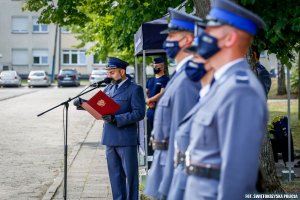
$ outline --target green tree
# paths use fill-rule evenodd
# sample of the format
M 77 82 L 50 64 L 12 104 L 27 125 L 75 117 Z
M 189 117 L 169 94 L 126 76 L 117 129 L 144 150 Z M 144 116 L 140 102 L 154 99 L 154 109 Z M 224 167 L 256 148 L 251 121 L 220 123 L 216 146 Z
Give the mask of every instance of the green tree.
M 264 31 L 260 32 L 256 38 L 255 43 L 262 49 L 268 49 L 268 52 L 276 54 L 277 58 L 278 58 L 280 63 L 278 67 L 278 87 L 277 94 L 279 95 L 286 94 L 286 89 L 284 68 L 287 67 L 291 68 L 293 63 L 295 62 L 295 52 L 299 52 L 300 46 L 299 42 L 300 30 L 300 4 L 295 0 L 287 0 L 283 2 L 275 0 L 264 0 L 260 1 L 256 0 L 241 0 L 241 3 L 249 9 L 253 11 L 263 18 L 266 23 L 267 27 Z
M 76 0 L 58 0 L 54 1 L 42 0 L 28 0 L 25 4 L 23 9 L 26 10 L 40 12 L 39 22 L 48 24 L 53 23 L 70 28 L 74 33 L 78 33 L 77 38 L 82 42 L 78 47 L 83 46 L 89 42 L 95 42 L 95 44 L 90 50 L 100 55 L 103 61 L 108 54 L 119 56 L 132 62 L 133 61 L 134 43 L 133 37 L 135 33 L 143 22 L 150 21 L 161 17 L 167 13 L 167 7 L 175 7 L 182 3 L 182 0 L 121 0 L 117 1 L 111 0 Z

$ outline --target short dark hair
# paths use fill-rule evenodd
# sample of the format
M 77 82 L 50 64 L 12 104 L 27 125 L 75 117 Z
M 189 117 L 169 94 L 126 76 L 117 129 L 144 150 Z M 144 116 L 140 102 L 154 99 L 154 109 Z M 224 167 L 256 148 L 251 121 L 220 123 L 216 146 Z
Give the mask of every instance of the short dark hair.
M 260 55 L 260 53 L 257 46 L 252 45 L 251 48 L 253 54 L 255 52 L 258 59 L 259 59 Z

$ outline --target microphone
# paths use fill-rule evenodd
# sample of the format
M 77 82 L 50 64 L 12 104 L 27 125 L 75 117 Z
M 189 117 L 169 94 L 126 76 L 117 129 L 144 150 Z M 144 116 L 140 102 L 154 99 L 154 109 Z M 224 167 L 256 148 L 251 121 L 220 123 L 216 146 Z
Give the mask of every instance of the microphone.
M 112 79 L 113 78 L 106 77 L 104 80 L 94 83 L 89 86 L 94 87 L 99 87 L 102 85 L 100 84 L 106 83 L 107 84 L 111 83 Z

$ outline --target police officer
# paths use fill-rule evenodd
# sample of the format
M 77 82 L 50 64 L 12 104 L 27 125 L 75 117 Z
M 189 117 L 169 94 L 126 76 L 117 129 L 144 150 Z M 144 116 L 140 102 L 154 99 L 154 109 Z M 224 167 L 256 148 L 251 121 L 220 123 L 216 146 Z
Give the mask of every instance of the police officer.
M 152 144 L 155 151 L 152 165 L 149 171 L 145 190 L 145 194 L 158 198 L 165 199 L 168 193 L 173 174 L 174 164 L 173 160 L 174 152 L 174 134 L 180 122 L 186 113 L 197 103 L 199 96 L 200 84 L 192 81 L 188 79 L 184 70 L 187 63 L 191 58 L 192 56 L 183 50 L 191 45 L 194 37 L 194 23 L 202 20 L 194 16 L 169 8 L 169 13 L 171 18 L 168 29 L 161 33 L 168 33 L 168 37 L 164 43 L 164 47 L 168 56 L 172 59 L 174 59 L 177 65 L 175 74 L 168 83 L 164 94 L 159 101 L 156 107 L 154 118 L 153 139 Z
M 266 97 L 267 97 L 270 90 L 271 86 L 272 83 L 270 74 L 263 65 L 259 62 L 260 54 L 260 53 L 257 47 L 255 46 L 253 46 L 251 47 L 252 51 L 252 55 L 256 63 L 255 64 L 255 74 L 256 74 L 264 89 Z
M 126 75 L 126 69 L 128 63 L 120 59 L 113 57 L 109 57 L 107 68 L 108 77 L 112 78 L 112 84 L 108 85 L 103 91 L 121 106 L 120 110 L 113 115 L 107 115 L 103 116 L 104 123 L 102 140 L 102 144 L 106 146 L 106 156 L 108 165 L 108 169 L 111 185 L 113 197 L 114 200 L 138 200 L 138 169 L 137 148 L 138 142 L 137 123 L 145 117 L 145 101 L 142 87 L 129 80 Z
M 147 81 L 146 90 L 146 102 L 148 106 L 147 113 L 147 141 L 150 141 L 151 134 L 153 127 L 153 123 L 156 104 L 163 94 L 166 86 L 169 80 L 169 77 L 165 75 L 164 59 L 162 57 L 158 57 L 153 59 L 153 63 L 154 67 L 153 69 L 154 73 L 155 76 L 151 78 Z M 153 157 L 153 150 L 151 144 L 150 144 L 146 147 L 148 148 L 147 155 Z M 152 162 L 148 160 L 148 167 L 150 168 Z
M 174 173 L 171 185 L 168 196 L 168 200 L 183 200 L 186 185 L 187 175 L 185 171 L 185 153 L 188 147 L 190 140 L 190 128 L 192 123 L 192 119 L 195 115 L 194 114 L 197 110 L 201 102 L 198 102 L 192 109 L 184 118 L 181 122 L 175 134 L 175 149 L 174 162 L 175 166 Z M 200 80 L 201 86 L 200 95 L 199 101 L 205 96 L 209 90 L 210 86 L 210 82 L 212 81 L 214 71 L 211 66 L 205 65 L 205 60 L 197 54 L 198 46 L 198 39 L 199 38 L 195 37 L 192 47 L 188 48 L 188 51 L 193 53 L 194 55 L 193 59 L 190 61 L 185 70 L 188 78 L 195 82 L 199 82 Z
M 215 69 L 214 78 L 210 89 L 206 96 L 200 100 L 200 104 L 194 115 L 190 129 L 190 143 L 186 153 L 186 167 L 188 175 L 184 199 L 189 200 L 217 199 L 220 200 L 237 200 L 244 199 L 246 193 L 254 193 L 258 173 L 260 149 L 262 142 L 263 136 L 266 132 L 266 127 L 268 116 L 265 94 L 261 85 L 251 70 L 245 59 L 246 54 L 257 31 L 264 26 L 264 22 L 258 16 L 238 5 L 228 0 L 216 0 L 207 17 L 206 30 L 199 37 L 199 52 L 201 57 L 205 58 L 207 63 Z

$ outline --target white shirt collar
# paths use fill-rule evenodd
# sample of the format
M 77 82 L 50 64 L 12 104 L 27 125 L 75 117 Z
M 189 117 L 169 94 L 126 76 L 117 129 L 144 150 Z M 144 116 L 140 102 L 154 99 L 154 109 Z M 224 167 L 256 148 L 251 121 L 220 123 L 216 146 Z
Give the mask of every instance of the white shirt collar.
M 122 81 L 118 84 L 118 88 L 122 87 L 120 86 L 129 78 L 126 78 L 126 79 Z
M 237 63 L 242 61 L 246 59 L 244 58 L 239 58 L 237 59 L 236 59 L 224 65 L 215 72 L 214 76 L 215 80 L 219 80 L 222 75 L 227 71 L 228 71 L 228 69 Z
M 200 98 L 200 102 L 202 98 L 209 92 L 210 88 L 210 84 L 208 84 L 202 88 L 201 89 L 199 93 Z
M 190 55 L 186 57 L 179 62 L 176 67 L 176 72 L 179 72 L 180 70 L 184 65 L 187 61 L 193 58 L 193 55 Z

